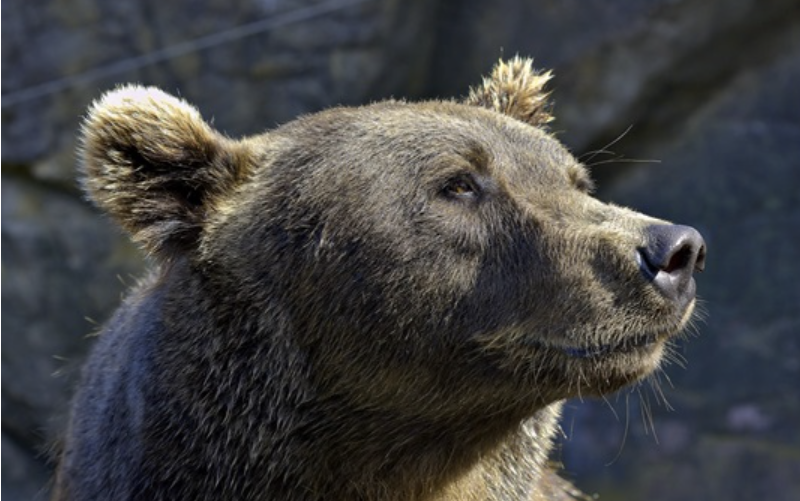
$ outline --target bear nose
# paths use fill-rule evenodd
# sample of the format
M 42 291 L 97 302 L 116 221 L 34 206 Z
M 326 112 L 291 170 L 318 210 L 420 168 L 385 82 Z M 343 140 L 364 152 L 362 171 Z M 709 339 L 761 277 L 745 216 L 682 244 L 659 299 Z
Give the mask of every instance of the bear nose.
M 675 300 L 687 301 L 694 297 L 694 282 L 692 278 L 694 271 L 702 272 L 705 266 L 706 245 L 700 233 L 692 227 L 679 225 L 653 225 L 646 228 L 646 245 L 638 249 L 637 258 L 642 271 L 664 295 Z

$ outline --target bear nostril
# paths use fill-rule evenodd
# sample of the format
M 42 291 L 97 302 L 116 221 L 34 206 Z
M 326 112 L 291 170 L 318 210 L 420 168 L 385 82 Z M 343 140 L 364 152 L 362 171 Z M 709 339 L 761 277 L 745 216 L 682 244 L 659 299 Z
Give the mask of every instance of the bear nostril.
M 677 270 L 687 267 L 687 265 L 692 259 L 695 252 L 690 245 L 685 244 L 673 253 L 662 270 L 667 273 L 672 273 Z
M 696 261 L 694 267 L 694 271 L 703 272 L 705 268 L 706 246 L 702 245 L 697 255 Z
M 681 297 L 693 295 L 692 274 L 696 271 L 702 271 L 705 266 L 706 247 L 703 238 L 694 228 L 678 225 L 652 225 L 645 230 L 647 241 L 646 247 L 638 249 L 638 259 L 641 270 L 649 280 L 667 296 L 676 299 L 689 299 Z

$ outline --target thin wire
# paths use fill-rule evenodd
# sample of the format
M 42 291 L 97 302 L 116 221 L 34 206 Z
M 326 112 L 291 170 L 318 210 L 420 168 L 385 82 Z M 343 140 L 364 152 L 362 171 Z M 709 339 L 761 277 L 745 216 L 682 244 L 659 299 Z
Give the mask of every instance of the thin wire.
M 205 36 L 111 64 L 94 68 L 82 73 L 47 82 L 24 89 L 10 92 L 2 95 L 2 108 L 5 108 L 60 92 L 75 86 L 89 83 L 99 79 L 134 70 L 196 52 L 208 49 L 281 27 L 305 21 L 363 3 L 371 0 L 338 0 L 297 9 L 271 17 Z

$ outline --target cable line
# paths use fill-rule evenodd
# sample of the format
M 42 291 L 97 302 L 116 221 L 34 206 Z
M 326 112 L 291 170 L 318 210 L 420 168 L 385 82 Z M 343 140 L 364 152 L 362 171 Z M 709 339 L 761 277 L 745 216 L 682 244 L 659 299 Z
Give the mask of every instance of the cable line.
M 306 21 L 353 6 L 364 3 L 370 0 L 337 0 L 297 9 L 225 30 L 128 59 L 91 69 L 85 72 L 10 92 L 2 95 L 2 109 L 28 101 L 54 94 L 79 85 L 86 84 L 99 79 L 134 70 L 189 54 L 208 49 L 281 27 Z

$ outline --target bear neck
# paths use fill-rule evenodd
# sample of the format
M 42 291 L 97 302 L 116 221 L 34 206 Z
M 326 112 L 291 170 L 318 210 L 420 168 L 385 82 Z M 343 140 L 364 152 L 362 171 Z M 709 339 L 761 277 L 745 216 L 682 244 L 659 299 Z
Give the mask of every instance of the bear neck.
M 291 500 L 396 500 L 501 499 L 523 495 L 536 500 L 535 490 L 546 470 L 547 458 L 560 410 L 560 403 L 543 404 L 538 410 L 529 407 L 486 410 L 473 407 L 445 415 L 368 406 L 321 388 L 311 364 L 277 305 L 262 306 L 256 311 L 242 311 L 234 297 L 220 303 L 209 289 L 215 286 L 191 273 L 182 274 L 184 279 L 161 282 L 172 284 L 163 314 L 167 330 L 157 364 L 172 378 L 167 387 L 177 388 L 175 407 L 206 428 L 196 432 L 208 438 L 204 441 L 191 440 L 190 447 L 176 436 L 173 443 L 160 444 L 176 451 L 177 459 L 189 454 L 207 458 L 209 470 L 219 472 L 244 499 L 250 493 L 269 492 L 273 498 Z M 176 430 L 183 424 L 165 412 L 158 414 Z M 213 392 L 207 386 L 208 372 L 213 370 Z M 198 400 L 198 395 L 215 395 L 211 398 Z M 190 312 L 184 304 L 196 305 Z
M 316 423 L 319 432 L 303 452 L 314 454 L 323 461 L 308 462 L 307 481 L 299 484 L 315 485 L 322 499 L 416 500 L 521 499 L 538 499 L 541 476 L 546 475 L 548 453 L 560 411 L 560 403 L 540 410 L 527 419 L 507 416 L 476 417 L 472 425 L 427 421 L 373 411 L 339 408 L 333 411 L 329 404 L 324 404 L 325 418 Z

